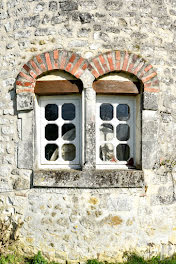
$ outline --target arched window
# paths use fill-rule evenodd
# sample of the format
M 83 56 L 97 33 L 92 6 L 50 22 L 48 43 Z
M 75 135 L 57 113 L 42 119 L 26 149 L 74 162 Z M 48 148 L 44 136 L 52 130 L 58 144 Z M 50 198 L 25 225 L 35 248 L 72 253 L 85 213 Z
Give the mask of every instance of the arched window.
M 144 181 L 142 168 L 153 168 L 156 158 L 156 153 L 155 149 L 156 139 L 148 136 L 145 130 L 145 126 L 155 122 L 152 118 L 158 108 L 159 83 L 156 72 L 151 65 L 139 56 L 125 51 L 113 51 L 98 55 L 94 58 L 87 60 L 75 53 L 62 50 L 53 50 L 36 56 L 24 65 L 16 80 L 18 123 L 21 138 L 18 143 L 17 160 L 17 168 L 29 169 L 33 170 L 32 186 L 75 187 L 141 187 Z
M 112 73 L 103 76 L 94 82 L 93 86 L 96 92 L 96 143 L 96 167 L 109 169 L 116 168 L 132 168 L 141 167 L 141 116 L 141 97 L 140 92 L 143 88 L 141 83 L 135 76 L 122 72 L 117 73 Z
M 41 168 L 81 168 L 81 125 L 82 121 L 81 112 L 81 104 L 82 82 L 71 75 L 63 71 L 50 71 L 50 72 L 38 77 L 34 90 L 36 97 L 36 128 L 37 136 L 36 145 L 39 153 L 37 157 L 38 161 L 38 167 Z

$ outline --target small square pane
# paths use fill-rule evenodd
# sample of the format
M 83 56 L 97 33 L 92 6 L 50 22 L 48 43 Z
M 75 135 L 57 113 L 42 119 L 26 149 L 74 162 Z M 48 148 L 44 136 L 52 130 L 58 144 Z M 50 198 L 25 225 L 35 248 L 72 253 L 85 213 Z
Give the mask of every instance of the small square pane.
M 107 121 L 112 120 L 113 116 L 113 106 L 111 104 L 107 103 L 103 103 L 102 105 L 101 103 L 100 110 L 100 118 L 105 121 Z
M 58 117 L 58 106 L 55 104 L 47 104 L 45 107 L 45 116 L 46 120 L 51 121 L 53 121 L 57 119 Z
M 69 140 L 67 141 L 71 140 L 74 140 L 76 136 L 76 130 L 75 125 L 74 125 L 70 123 L 68 124 L 64 124 L 62 127 L 62 138 L 65 140 Z
M 126 104 L 119 104 L 116 109 L 116 116 L 118 120 L 123 121 L 127 121 L 129 119 L 130 115 L 130 110 L 128 105 Z
M 102 144 L 100 147 L 100 151 L 99 156 L 102 161 L 114 161 L 115 159 L 114 153 L 114 149 L 113 144 L 109 143 L 105 143 L 107 144 Z
M 62 105 L 62 118 L 65 120 L 73 120 L 75 117 L 75 105 L 71 103 L 66 103 Z
M 45 131 L 45 138 L 50 141 L 52 140 L 56 140 L 58 137 L 58 133 L 59 135 L 58 130 L 58 126 L 55 124 L 48 124 L 47 126 L 46 124 Z
M 45 147 L 45 158 L 49 161 L 56 161 L 58 159 L 59 155 L 59 149 L 57 145 L 55 144 L 47 144 Z
M 100 140 L 103 141 L 108 141 L 113 139 L 114 135 L 114 130 L 112 125 L 107 123 L 108 124 L 102 124 L 100 127 Z
M 127 161 L 129 159 L 130 155 L 130 149 L 128 145 L 126 144 L 119 144 L 116 148 L 116 155 L 118 160 L 121 161 Z
M 116 135 L 117 139 L 121 141 L 125 141 L 129 139 L 130 133 L 130 129 L 128 125 L 126 124 L 119 124 L 116 128 Z
M 72 144 L 64 144 L 62 147 L 62 158 L 66 161 L 71 161 L 75 159 L 76 155 L 76 147 Z

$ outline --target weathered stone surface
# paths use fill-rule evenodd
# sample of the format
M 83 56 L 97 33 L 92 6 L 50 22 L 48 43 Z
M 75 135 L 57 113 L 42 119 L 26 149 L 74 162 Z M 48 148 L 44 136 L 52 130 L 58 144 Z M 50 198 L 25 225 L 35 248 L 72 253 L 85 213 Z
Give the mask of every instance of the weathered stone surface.
M 33 145 L 31 141 L 22 141 L 24 142 L 19 142 L 18 145 L 18 155 L 17 164 L 18 168 L 25 169 L 32 169 L 33 167 Z
M 123 250 L 137 251 L 147 258 L 153 255 L 172 255 L 176 250 L 176 204 L 175 200 L 176 186 L 176 174 L 175 170 L 176 150 L 176 50 L 175 46 L 176 40 L 175 0 L 132 1 L 98 0 L 52 0 L 46 1 L 40 0 L 16 0 L 12 1 L 0 1 L 0 62 L 0 171 L 0 217 L 12 217 L 16 220 L 20 216 L 24 223 L 20 230 L 19 242 L 24 251 L 31 253 L 41 250 L 48 257 L 60 263 L 71 262 L 84 262 L 89 258 L 97 258 L 114 262 L 122 260 Z M 67 58 L 65 63 L 64 54 L 61 49 L 78 54 L 84 58 L 90 60 L 99 54 L 104 53 L 96 62 L 103 74 L 105 62 L 109 68 L 120 67 L 124 71 L 128 69 L 135 70 L 138 77 L 150 76 L 152 69 L 141 66 L 140 62 L 136 63 L 136 55 L 148 65 L 152 65 L 157 73 L 159 81 L 160 92 L 157 92 L 158 84 L 153 77 L 145 83 L 145 91 L 141 102 L 142 114 L 141 118 L 139 107 L 136 114 L 139 120 L 135 128 L 138 132 L 142 129 L 142 135 L 137 135 L 137 148 L 142 150 L 142 171 L 95 170 L 96 144 L 95 132 L 96 128 L 96 111 L 95 107 L 96 95 L 92 88 L 92 83 L 95 79 L 89 66 L 81 77 L 84 87 L 82 98 L 84 112 L 82 119 L 86 131 L 83 135 L 85 146 L 83 165 L 83 171 L 34 171 L 34 179 L 32 175 L 33 160 L 35 157 L 33 149 L 37 147 L 34 136 L 35 126 L 33 100 L 33 96 L 26 93 L 15 95 L 15 81 L 21 70 L 30 77 L 27 81 L 20 76 L 24 86 L 17 87 L 21 89 L 28 90 L 38 69 L 42 69 L 42 64 L 38 56 L 38 62 L 35 56 L 40 54 L 47 71 L 50 64 L 48 57 L 43 54 L 49 52 L 51 64 L 61 65 L 64 70 L 70 59 L 67 69 L 73 69 L 73 64 L 77 62 L 77 57 Z M 114 64 L 115 59 L 104 55 L 111 50 L 121 50 L 120 57 L 126 59 L 124 64 Z M 35 65 L 32 72 L 23 65 L 34 58 Z M 59 49 L 58 56 L 55 52 L 55 59 L 52 51 Z M 80 62 L 80 70 L 87 66 Z M 32 178 L 36 187 L 31 189 Z M 129 57 L 124 51 L 129 51 Z M 135 65 L 129 65 L 133 60 Z
M 35 171 L 34 174 L 34 180 L 33 182 L 34 186 L 40 186 L 61 187 L 66 187 L 89 188 L 98 188 L 102 187 L 106 188 L 117 187 L 143 187 L 144 182 L 143 173 L 142 171 L 132 170 L 93 170 L 89 169 L 89 171 L 83 171 L 65 170 L 55 171 L 51 170 Z
M 78 4 L 75 2 L 70 0 L 68 1 L 61 1 L 60 3 L 60 7 L 61 11 L 69 11 L 78 10 Z
M 154 93 L 144 92 L 144 103 L 143 105 L 144 109 L 149 110 L 157 110 L 158 108 L 158 93 Z
M 32 110 L 33 108 L 33 94 L 27 93 L 21 93 L 17 95 L 17 110 L 19 111 Z

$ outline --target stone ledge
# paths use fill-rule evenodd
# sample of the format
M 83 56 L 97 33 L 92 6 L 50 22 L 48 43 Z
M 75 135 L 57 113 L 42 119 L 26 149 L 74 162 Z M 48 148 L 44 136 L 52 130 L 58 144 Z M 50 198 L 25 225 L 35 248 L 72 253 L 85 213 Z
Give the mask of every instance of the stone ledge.
M 144 186 L 144 176 L 143 171 L 139 170 L 94 170 L 90 171 L 68 170 L 38 170 L 33 172 L 33 187 L 49 187 L 82 188 L 109 188 L 122 187 L 127 188 L 131 187 L 135 188 L 139 188 Z

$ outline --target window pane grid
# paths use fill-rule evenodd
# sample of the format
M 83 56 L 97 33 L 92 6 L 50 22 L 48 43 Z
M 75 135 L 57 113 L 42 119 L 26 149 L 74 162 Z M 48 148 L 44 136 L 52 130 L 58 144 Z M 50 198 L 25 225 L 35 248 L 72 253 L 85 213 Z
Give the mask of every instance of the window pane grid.
M 99 97 L 97 103 L 97 123 L 96 127 L 97 149 L 97 164 L 101 164 L 112 165 L 116 164 L 119 165 L 124 165 L 128 164 L 128 162 L 133 156 L 133 150 L 134 138 L 133 134 L 134 113 L 133 115 L 134 109 L 134 100 L 121 100 L 113 98 L 109 100 L 105 97 L 101 99 Z M 107 118 L 108 114 L 105 109 L 103 114 L 102 105 L 108 106 L 111 112 L 111 116 L 110 120 L 102 120 Z
M 46 164 L 50 165 L 55 164 L 55 165 L 70 164 L 79 164 L 79 140 L 80 142 L 79 135 L 79 114 L 80 116 L 79 109 L 79 100 L 55 100 L 50 99 L 41 101 L 41 160 L 41 164 Z M 58 132 L 56 131 L 58 128 Z

